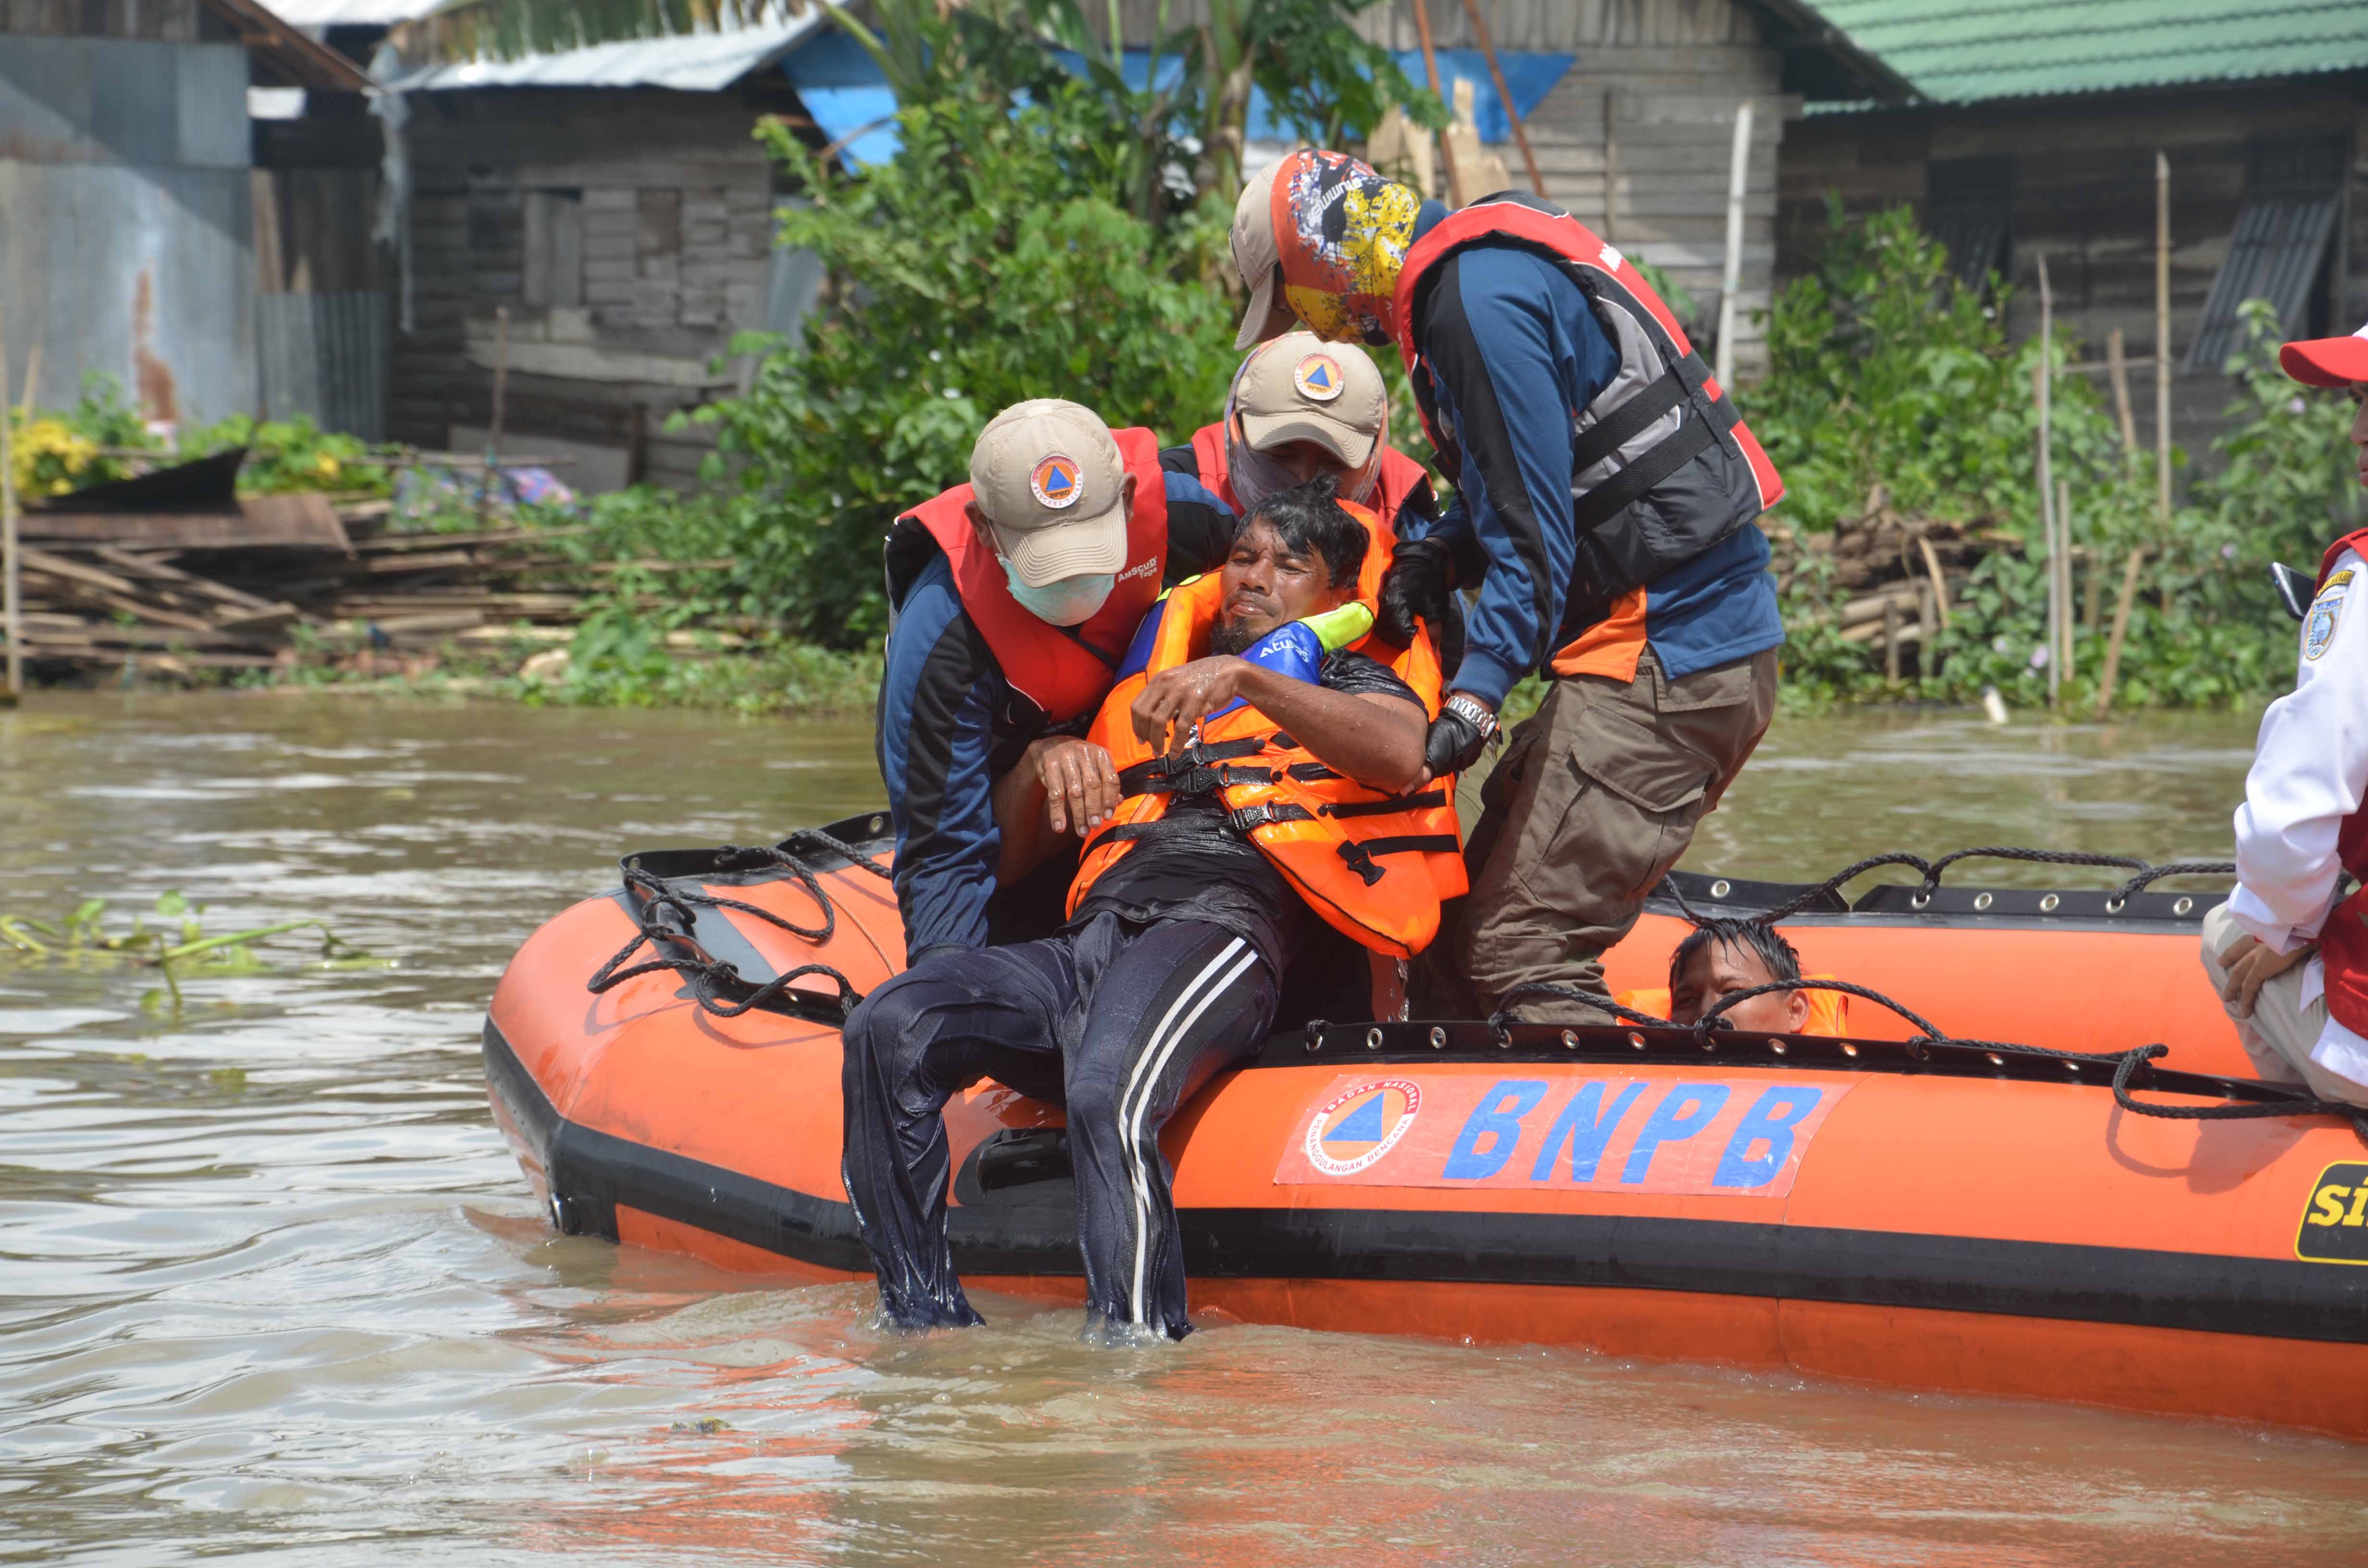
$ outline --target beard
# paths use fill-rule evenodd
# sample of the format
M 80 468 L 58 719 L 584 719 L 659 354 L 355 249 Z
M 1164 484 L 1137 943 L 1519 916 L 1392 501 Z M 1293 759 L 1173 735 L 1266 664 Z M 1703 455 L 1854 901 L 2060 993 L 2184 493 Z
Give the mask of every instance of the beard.
M 1261 634 L 1252 631 L 1247 623 L 1238 619 L 1218 620 L 1211 631 L 1209 646 L 1211 653 L 1216 655 L 1239 656 L 1257 642 Z

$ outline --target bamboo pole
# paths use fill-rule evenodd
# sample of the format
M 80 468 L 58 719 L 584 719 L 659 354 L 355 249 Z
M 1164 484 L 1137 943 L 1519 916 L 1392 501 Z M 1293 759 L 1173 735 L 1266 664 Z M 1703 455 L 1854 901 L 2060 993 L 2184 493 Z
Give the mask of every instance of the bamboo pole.
M 2050 367 L 2053 359 L 2052 329 L 2052 289 L 2044 253 L 2038 256 L 2038 277 L 2041 303 L 2041 355 L 2033 369 L 2033 392 L 2037 417 L 2036 475 L 2040 499 L 2040 518 L 2045 543 L 2048 589 L 2046 636 L 2049 697 L 2052 705 L 2059 695 L 2062 671 L 2059 649 L 2061 623 L 2066 608 L 2059 589 L 2055 487 L 2052 473 L 2052 419 Z
M 1607 244 L 1617 244 L 1617 190 L 1619 176 L 1618 149 L 1616 126 L 1617 88 L 1607 86 L 1604 95 L 1604 173 L 1603 238 Z
M 1931 583 L 1940 629 L 1944 631 L 1949 627 L 1950 612 L 1945 577 L 1937 554 L 1929 538 L 1919 535 L 1917 540 Z
M 2143 559 L 2143 551 L 2133 549 L 2127 555 L 2098 694 L 2096 716 L 2100 722 L 2109 714 Z
M 1545 183 L 1526 131 L 1522 118 L 1514 101 L 1500 65 L 1491 35 L 1476 0 L 1463 0 L 1463 6 L 1511 128 L 1513 136 L 1524 160 L 1533 191 L 1543 199 L 1548 195 Z
M 1429 89 L 1443 105 L 1445 99 L 1436 59 L 1436 53 L 1426 0 L 1411 0 Z M 1452 208 L 1460 209 L 1466 204 L 1461 175 L 1442 132 L 1433 132 L 1440 160 L 1445 169 L 1448 191 Z
M 1737 107 L 1730 160 L 1730 179 L 1726 216 L 1725 249 L 1714 373 L 1723 390 L 1734 388 L 1734 336 L 1736 313 L 1736 295 L 1739 289 L 1749 149 L 1754 112 L 1751 100 L 1746 99 Z
M 2157 153 L 2156 313 L 2157 340 L 2155 352 L 2157 489 L 2158 520 L 2167 535 L 2171 513 L 2170 279 L 2169 168 L 2166 155 Z
M 2108 370 L 2120 429 L 2124 445 L 2125 462 L 2138 451 L 2123 332 L 2117 326 L 2108 334 Z
M 35 412 L 44 345 L 37 341 L 28 356 L 20 406 L 23 417 L 29 422 Z
M 2061 665 L 2065 679 L 2069 680 L 2074 673 L 2075 624 L 2074 607 L 2074 574 L 2071 541 L 2072 523 L 2068 479 L 2057 480 L 2055 516 L 2056 525 L 2056 560 L 2059 643 L 2055 661 Z
M 7 379 L 5 332 L 0 332 L 0 640 L 5 640 L 5 691 L 0 691 L 0 702 L 12 707 L 20 699 L 23 685 L 23 652 L 20 566 L 14 465 L 13 421 L 8 417 Z

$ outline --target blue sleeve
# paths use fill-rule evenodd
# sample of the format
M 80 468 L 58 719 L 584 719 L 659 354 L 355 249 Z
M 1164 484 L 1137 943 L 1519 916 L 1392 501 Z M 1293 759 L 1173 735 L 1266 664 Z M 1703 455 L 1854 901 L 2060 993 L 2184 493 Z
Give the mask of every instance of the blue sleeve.
M 1452 540 L 1467 528 L 1486 559 L 1486 572 L 1469 626 L 1469 646 L 1452 684 L 1494 704 L 1519 678 L 1551 656 L 1577 551 L 1571 491 L 1574 417 L 1618 374 L 1618 355 L 1577 286 L 1526 251 L 1480 245 L 1452 254 L 1428 299 L 1419 336 L 1436 399 L 1460 453 L 1457 503 L 1437 530 Z
M 1006 702 L 1007 687 L 993 656 L 961 606 L 949 562 L 941 556 L 922 573 L 906 595 L 889 639 L 877 716 L 877 748 L 896 839 L 894 881 L 905 926 L 908 961 L 935 947 L 980 948 L 987 941 L 986 905 L 995 890 L 1000 840 L 992 805 L 994 717 Z
M 1228 505 L 1197 478 L 1197 469 L 1190 474 L 1167 470 L 1163 474 L 1167 509 L 1168 544 L 1162 582 L 1169 585 L 1220 567 L 1230 552 L 1236 527 L 1235 514 Z

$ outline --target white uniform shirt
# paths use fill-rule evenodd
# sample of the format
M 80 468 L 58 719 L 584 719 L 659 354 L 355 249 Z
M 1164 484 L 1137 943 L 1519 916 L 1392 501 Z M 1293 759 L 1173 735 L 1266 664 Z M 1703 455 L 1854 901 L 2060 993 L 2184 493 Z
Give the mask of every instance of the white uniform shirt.
M 2229 900 L 2229 914 L 2239 926 L 2278 952 L 2288 952 L 2317 937 L 2332 906 L 2340 872 L 2337 841 L 2343 820 L 2360 809 L 2368 790 L 2368 574 L 2359 553 L 2346 550 L 2305 619 L 2295 689 L 2270 706 L 2261 722 L 2244 802 L 2235 813 L 2238 885 Z M 2368 1041 L 2328 1017 L 2311 1056 L 2316 1065 L 2368 1086 Z M 2305 968 L 2299 1006 L 2306 1009 L 2325 993 L 2324 963 L 2314 954 Z

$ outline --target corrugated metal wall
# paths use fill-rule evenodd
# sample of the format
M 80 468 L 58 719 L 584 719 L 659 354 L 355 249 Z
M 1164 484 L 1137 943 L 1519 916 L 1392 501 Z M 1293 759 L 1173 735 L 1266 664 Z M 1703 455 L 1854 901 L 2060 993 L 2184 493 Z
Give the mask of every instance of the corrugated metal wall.
M 263 295 L 257 301 L 258 353 L 266 414 L 274 420 L 309 414 L 321 426 L 376 440 L 386 438 L 385 396 L 390 361 L 390 296 L 381 290 L 338 293 Z
M 0 311 L 5 312 L 12 386 L 36 344 L 42 349 L 40 402 L 71 403 L 88 370 L 112 375 L 150 415 L 193 424 L 255 408 L 257 396 L 246 53 L 241 46 L 0 34 Z

